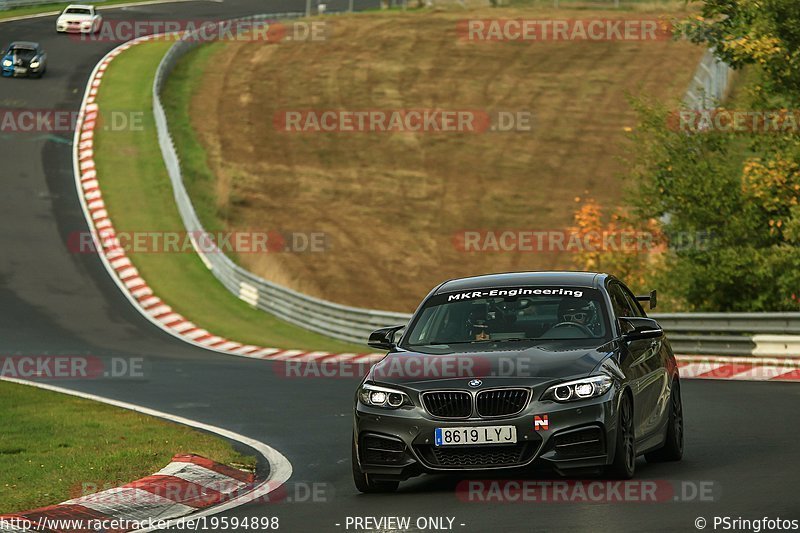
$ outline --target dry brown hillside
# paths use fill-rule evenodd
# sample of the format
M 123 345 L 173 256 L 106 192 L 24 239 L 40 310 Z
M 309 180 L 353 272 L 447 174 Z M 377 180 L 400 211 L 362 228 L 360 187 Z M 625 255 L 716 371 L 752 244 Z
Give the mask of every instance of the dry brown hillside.
M 217 204 L 232 215 L 227 223 L 232 230 L 254 229 L 326 233 L 332 248 L 323 253 L 242 254 L 238 259 L 244 266 L 265 277 L 317 296 L 352 305 L 409 312 L 429 289 L 445 278 L 488 272 L 569 266 L 569 254 L 539 253 L 463 253 L 453 246 L 453 236 L 464 229 L 562 229 L 571 223 L 575 196 L 589 194 L 607 206 L 619 202 L 624 130 L 636 121 L 625 94 L 644 94 L 665 100 L 681 97 L 702 54 L 699 48 L 680 42 L 512 42 L 470 43 L 458 38 L 455 28 L 466 12 L 401 15 L 370 14 L 328 18 L 327 41 L 316 43 L 235 42 L 221 46 L 206 66 L 205 79 L 192 98 L 193 124 L 209 155 L 209 165 L 219 178 L 216 186 Z M 469 133 L 289 133 L 276 130 L 274 115 L 287 110 L 386 110 L 419 108 L 530 111 L 533 116 L 533 131 Z M 605 11 L 535 12 L 509 8 L 467 12 L 475 18 L 502 17 L 607 18 L 615 14 Z

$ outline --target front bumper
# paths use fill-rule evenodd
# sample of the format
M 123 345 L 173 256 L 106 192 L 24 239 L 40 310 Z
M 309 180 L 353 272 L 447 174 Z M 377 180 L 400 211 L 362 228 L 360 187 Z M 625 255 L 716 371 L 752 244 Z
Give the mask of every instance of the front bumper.
M 35 76 L 41 73 L 43 68 L 41 65 L 37 68 L 23 67 L 13 66 L 8 67 L 2 66 L 2 77 L 22 77 Z
M 60 33 L 71 33 L 88 34 L 93 32 L 93 28 L 92 24 L 69 24 L 60 22 L 56 24 L 56 31 Z
M 432 417 L 415 398 L 413 406 L 393 410 L 370 407 L 357 403 L 353 421 L 360 471 L 377 478 L 405 479 L 423 473 L 501 470 L 519 470 L 547 466 L 563 474 L 597 470 L 613 462 L 613 444 L 616 440 L 617 391 L 615 387 L 601 397 L 564 404 L 538 400 L 539 390 L 522 413 L 508 417 L 450 420 Z M 512 445 L 435 446 L 435 428 L 478 426 L 514 425 L 517 432 L 517 443 Z M 548 429 L 535 428 L 534 417 L 548 415 Z

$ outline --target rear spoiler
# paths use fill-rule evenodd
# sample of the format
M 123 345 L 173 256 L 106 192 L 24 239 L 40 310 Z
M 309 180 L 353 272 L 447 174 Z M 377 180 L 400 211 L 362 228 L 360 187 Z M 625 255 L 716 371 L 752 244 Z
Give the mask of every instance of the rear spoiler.
M 649 302 L 649 308 L 652 309 L 656 308 L 657 302 L 657 290 L 652 290 L 649 294 L 645 295 L 636 295 L 636 299 L 641 302 Z

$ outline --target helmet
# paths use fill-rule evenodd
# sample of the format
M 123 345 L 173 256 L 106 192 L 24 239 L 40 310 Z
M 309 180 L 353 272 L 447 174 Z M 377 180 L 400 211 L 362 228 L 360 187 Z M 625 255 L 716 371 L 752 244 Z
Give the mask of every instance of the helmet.
M 480 303 L 476 304 L 472 304 L 469 311 L 466 323 L 470 336 L 482 336 L 488 334 L 489 324 L 489 316 L 488 305 L 485 303 Z

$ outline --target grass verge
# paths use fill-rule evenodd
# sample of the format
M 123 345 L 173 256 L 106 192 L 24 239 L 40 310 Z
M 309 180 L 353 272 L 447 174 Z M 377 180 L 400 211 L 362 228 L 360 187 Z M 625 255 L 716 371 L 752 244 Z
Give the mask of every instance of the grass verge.
M 176 453 L 195 453 L 225 464 L 251 468 L 255 467 L 255 458 L 240 454 L 225 440 L 193 429 L 104 404 L 23 385 L 0 381 L 0 471 L 3 475 L 0 485 L 0 513 L 16 512 L 57 503 L 82 495 L 87 489 L 91 492 L 118 486 L 149 475 L 162 469 Z
M 106 72 L 98 98 L 103 124 L 111 124 L 112 118 L 108 113 L 123 110 L 132 117 L 141 117 L 141 124 L 136 127 L 113 129 L 98 128 L 95 138 L 94 157 L 106 204 L 117 231 L 133 233 L 150 232 L 175 232 L 182 234 L 185 230 L 175 203 L 172 189 L 159 149 L 152 111 L 151 93 L 154 73 L 160 60 L 171 44 L 167 42 L 152 42 L 131 48 L 112 62 Z M 251 307 L 231 294 L 217 281 L 195 253 L 164 253 L 130 252 L 129 257 L 156 294 L 186 318 L 215 334 L 244 343 L 283 348 L 336 351 L 364 351 L 364 347 L 341 342 L 304 330 Z

